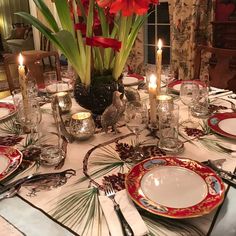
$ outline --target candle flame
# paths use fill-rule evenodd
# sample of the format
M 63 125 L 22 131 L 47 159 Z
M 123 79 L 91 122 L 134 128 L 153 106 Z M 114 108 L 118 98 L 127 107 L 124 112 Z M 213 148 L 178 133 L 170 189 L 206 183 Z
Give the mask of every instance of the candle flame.
M 23 66 L 23 57 L 21 53 L 19 55 L 19 65 L 22 66 Z
M 153 73 L 152 75 L 151 73 L 149 83 L 153 85 L 156 84 L 156 77 Z
M 162 48 L 163 44 L 161 39 L 159 39 L 158 42 L 158 49 L 160 50 Z

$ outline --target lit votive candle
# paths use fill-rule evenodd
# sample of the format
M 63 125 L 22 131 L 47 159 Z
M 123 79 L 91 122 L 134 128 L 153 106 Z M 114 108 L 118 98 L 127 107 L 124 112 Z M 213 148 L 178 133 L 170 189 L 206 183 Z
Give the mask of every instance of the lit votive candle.
M 72 103 L 70 94 L 67 92 L 59 92 L 53 95 L 57 97 L 57 99 L 53 99 L 52 102 L 52 109 L 56 109 L 55 108 L 57 102 L 59 106 L 60 107 L 62 112 L 65 113 L 65 112 L 69 112 L 72 106 Z
M 70 125 L 70 133 L 76 138 L 80 140 L 85 140 L 89 138 L 94 135 L 95 129 L 95 125 L 94 121 L 90 112 L 86 112 L 86 111 L 84 112 L 79 112 L 72 115 Z
M 152 127 L 156 127 L 156 120 L 157 122 L 156 113 L 156 99 L 157 91 L 156 76 L 153 74 L 151 74 L 149 80 L 148 88 L 149 94 L 150 111 L 150 123 Z
M 172 96 L 164 94 L 163 95 L 159 95 L 156 97 L 157 101 L 157 107 L 158 113 L 160 109 L 163 113 L 163 111 L 168 111 L 173 109 L 173 105 L 174 105 Z

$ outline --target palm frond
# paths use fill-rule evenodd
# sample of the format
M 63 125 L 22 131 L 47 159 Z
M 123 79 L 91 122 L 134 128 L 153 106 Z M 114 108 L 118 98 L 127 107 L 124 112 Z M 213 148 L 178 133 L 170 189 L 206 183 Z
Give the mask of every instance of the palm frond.
M 98 178 L 107 174 L 116 169 L 118 170 L 116 171 L 123 173 L 123 167 L 125 163 L 122 161 L 118 161 L 120 162 L 113 162 L 115 163 L 109 162 L 97 162 L 95 163 L 97 167 L 100 166 L 100 167 L 90 173 L 89 174 L 90 177 L 94 179 Z M 84 177 L 80 178 L 77 183 L 80 183 L 88 179 L 87 178 L 85 175 Z
M 231 152 L 230 151 L 223 148 L 217 143 L 221 142 L 217 139 L 207 137 L 203 137 L 199 139 L 199 142 L 209 150 L 212 151 L 228 155 L 230 155 Z
M 30 147 L 30 146 L 38 144 L 40 140 L 38 133 L 30 133 L 28 134 L 27 134 L 24 142 L 22 146 L 23 146 L 24 149 Z
M 81 236 L 89 234 L 89 235 L 93 235 L 92 232 L 101 232 L 102 223 L 101 225 L 103 215 L 99 204 L 98 193 L 98 189 L 93 187 L 88 189 L 81 189 L 68 195 L 64 197 L 56 203 L 56 206 L 48 213 L 52 214 L 52 217 L 69 227 L 75 231 L 80 231 L 79 233 Z M 96 225 L 95 222 L 100 222 Z M 82 229 L 84 230 L 79 230 Z
M 193 225 L 189 223 L 182 221 L 178 221 L 170 219 L 166 219 L 156 216 L 150 215 L 150 217 L 146 216 L 142 216 L 143 219 L 149 231 L 149 236 L 167 236 L 171 234 L 173 234 L 174 231 L 176 236 L 179 235 L 179 236 L 186 235 L 192 235 L 201 236 L 205 235 L 205 234 Z
M 4 133 L 9 134 L 13 134 L 18 135 L 22 134 L 22 128 L 18 123 L 17 125 L 16 119 L 17 118 L 13 117 L 9 119 L 4 122 L 3 121 L 0 125 L 0 131 L 2 131 Z

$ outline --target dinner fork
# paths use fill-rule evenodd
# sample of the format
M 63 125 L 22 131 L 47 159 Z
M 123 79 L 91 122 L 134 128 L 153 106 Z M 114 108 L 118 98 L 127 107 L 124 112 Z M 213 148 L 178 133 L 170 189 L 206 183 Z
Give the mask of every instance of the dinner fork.
M 118 203 L 116 202 L 115 197 L 115 191 L 112 186 L 111 184 L 105 184 L 104 187 L 104 191 L 107 197 L 111 199 L 112 200 L 114 205 L 114 209 L 116 212 L 119 219 L 121 223 L 123 234 L 125 236 L 133 236 L 134 234 L 130 226 L 123 215 L 120 209 L 120 207 Z

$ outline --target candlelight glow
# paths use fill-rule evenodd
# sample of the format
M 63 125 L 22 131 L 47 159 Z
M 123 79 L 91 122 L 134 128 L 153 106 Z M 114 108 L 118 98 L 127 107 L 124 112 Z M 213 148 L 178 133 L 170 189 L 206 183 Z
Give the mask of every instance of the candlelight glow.
M 87 112 L 80 112 L 76 113 L 72 115 L 72 119 L 77 120 L 81 120 L 88 119 L 91 115 L 91 113 Z
M 156 76 L 153 74 L 150 75 L 149 85 L 156 85 Z
M 20 67 L 21 66 L 23 66 L 23 57 L 21 53 L 19 55 L 19 59 L 18 59 Z
M 162 48 L 163 44 L 161 39 L 159 39 L 158 42 L 158 49 L 160 50 Z

